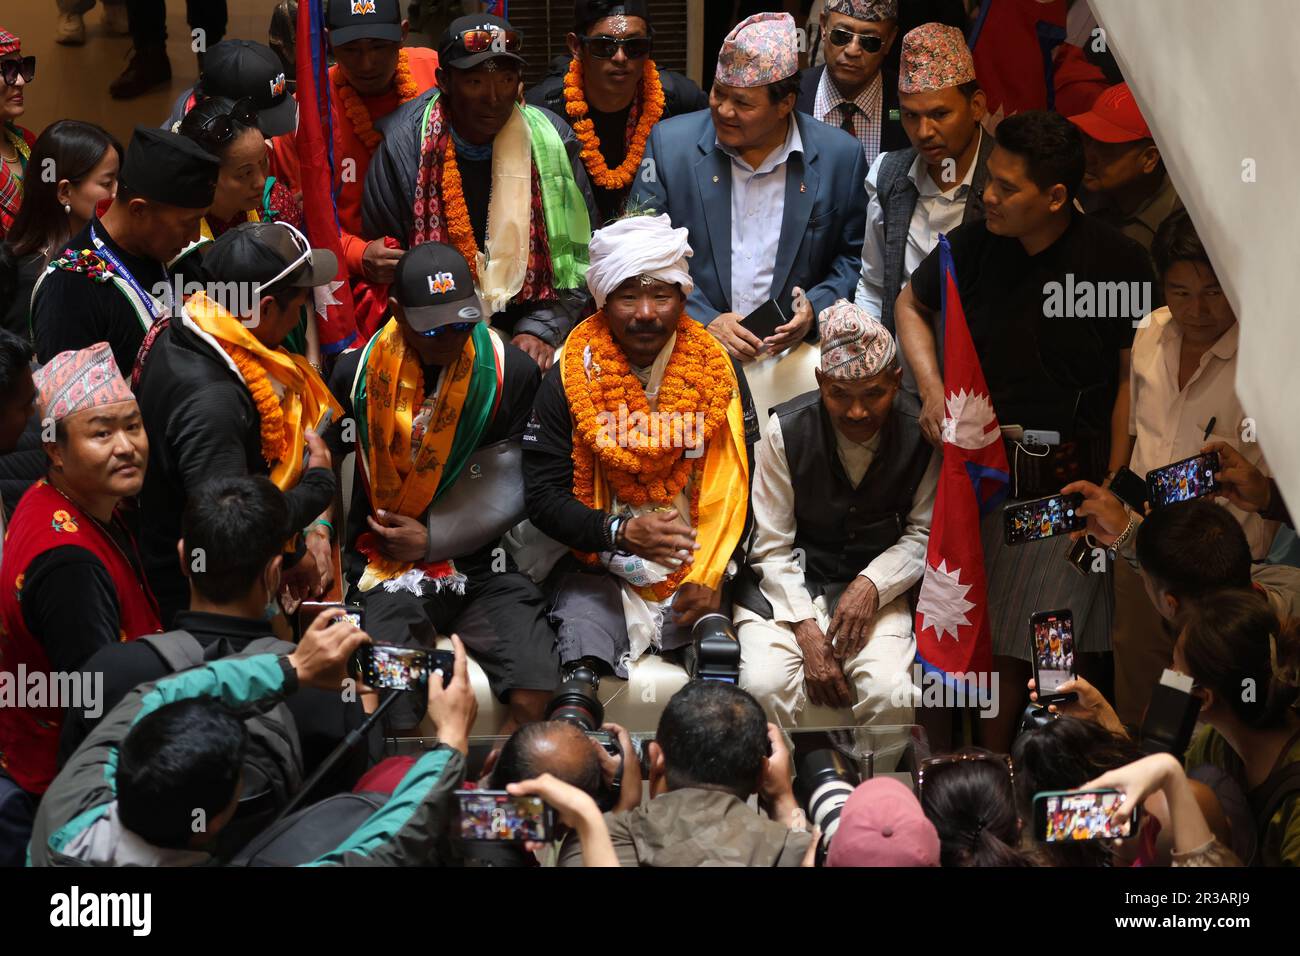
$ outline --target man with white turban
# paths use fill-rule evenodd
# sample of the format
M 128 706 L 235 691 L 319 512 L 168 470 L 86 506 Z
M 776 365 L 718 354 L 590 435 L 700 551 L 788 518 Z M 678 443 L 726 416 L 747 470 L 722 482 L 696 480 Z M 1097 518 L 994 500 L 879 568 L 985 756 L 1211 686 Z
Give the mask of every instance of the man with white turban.
M 922 578 L 940 461 L 918 428 L 918 400 L 900 388 L 901 370 L 895 341 L 889 331 L 862 309 L 842 299 L 820 314 L 821 367 L 815 371 L 818 388 L 773 408 L 757 458 L 752 493 L 755 534 L 748 562 L 736 581 L 734 618 L 742 647 L 740 685 L 754 695 L 781 727 L 798 725 L 807 705 L 850 708 L 858 725 L 912 723 L 914 686 L 909 673 L 916 651 L 908 592 Z
M 695 621 L 720 609 L 722 585 L 746 527 L 751 448 L 757 429 L 744 376 L 722 346 L 684 310 L 692 284 L 686 261 L 691 254 L 686 229 L 673 229 L 667 215 L 625 217 L 593 235 L 586 280 L 600 311 L 573 329 L 540 387 L 524 440 L 526 501 L 532 525 L 571 550 L 552 570 L 549 580 L 562 665 L 585 664 L 627 678 L 627 666 L 651 647 L 669 651 L 688 644 Z

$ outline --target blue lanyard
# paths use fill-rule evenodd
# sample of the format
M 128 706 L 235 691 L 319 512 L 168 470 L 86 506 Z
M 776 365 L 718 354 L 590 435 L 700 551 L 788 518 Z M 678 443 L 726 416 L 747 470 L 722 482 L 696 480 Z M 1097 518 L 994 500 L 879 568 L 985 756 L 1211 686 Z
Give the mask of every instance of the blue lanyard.
M 164 305 L 162 314 L 158 310 L 159 303 L 142 288 L 132 273 L 110 249 L 97 237 L 93 223 L 90 227 L 90 237 L 96 249 L 112 267 L 115 273 L 127 283 L 136 294 L 155 321 L 170 313 L 170 308 Z M 165 283 L 167 277 L 165 266 L 162 270 Z

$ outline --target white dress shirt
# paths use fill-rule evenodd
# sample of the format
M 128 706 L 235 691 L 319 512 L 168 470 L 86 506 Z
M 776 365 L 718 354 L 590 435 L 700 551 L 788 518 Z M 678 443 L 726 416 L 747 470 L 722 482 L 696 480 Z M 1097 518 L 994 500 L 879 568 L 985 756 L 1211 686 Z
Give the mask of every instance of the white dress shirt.
M 862 92 L 852 101 L 857 107 L 853 119 L 854 134 L 863 146 L 866 162 L 871 165 L 880 153 L 883 105 L 883 80 L 879 71 Z M 828 69 L 822 73 L 814 100 L 814 118 L 827 124 L 842 128 L 844 112 L 840 105 L 848 101 L 835 85 Z
M 749 561 L 760 577 L 761 592 L 773 606 L 773 621 L 792 624 L 816 617 L 812 599 L 806 587 L 804 573 L 794 553 L 795 534 L 794 491 L 778 416 L 772 415 L 766 427 L 766 441 L 758 448 L 751 497 L 755 531 Z M 860 573 L 872 581 L 879 595 L 878 606 L 884 607 L 922 578 L 941 459 L 934 454 L 918 486 L 900 539 L 869 563 Z M 862 481 L 879 447 L 880 433 L 864 444 L 854 443 L 835 431 L 837 453 L 849 479 L 855 486 Z
M 1246 417 L 1234 387 L 1240 325 L 1235 324 L 1202 355 L 1199 365 L 1181 391 L 1177 385 L 1183 334 L 1166 306 L 1142 319 L 1132 346 L 1129 433 L 1136 438 L 1129 468 L 1142 479 L 1151 470 L 1197 454 L 1207 440 L 1221 440 L 1233 446 L 1249 461 L 1268 475 L 1259 442 L 1243 440 L 1243 421 Z M 1242 525 L 1257 561 L 1267 555 L 1279 524 L 1227 506 Z M 1216 421 L 1208 439 L 1204 436 L 1211 419 Z
M 755 170 L 733 149 L 718 142 L 718 147 L 731 158 L 732 185 L 731 190 L 731 243 L 732 253 L 731 310 L 744 317 L 771 298 L 773 277 L 784 212 L 784 201 L 789 157 L 796 152 L 802 153 L 802 142 L 797 123 L 792 114 L 786 139 L 783 145 L 770 153 Z
M 918 153 L 907 174 L 920 193 L 909 224 L 904 257 L 903 282 L 899 290 L 905 287 L 912 272 L 937 244 L 940 235 L 948 233 L 961 224 L 969 197 L 983 131 L 977 131 L 976 153 L 962 180 L 944 191 L 929 176 L 923 156 Z M 857 305 L 877 318 L 881 316 L 884 291 L 885 215 L 879 199 L 877 184 L 882 157 L 876 157 L 865 180 L 868 202 L 866 225 L 862 255 L 863 265 L 855 299 Z

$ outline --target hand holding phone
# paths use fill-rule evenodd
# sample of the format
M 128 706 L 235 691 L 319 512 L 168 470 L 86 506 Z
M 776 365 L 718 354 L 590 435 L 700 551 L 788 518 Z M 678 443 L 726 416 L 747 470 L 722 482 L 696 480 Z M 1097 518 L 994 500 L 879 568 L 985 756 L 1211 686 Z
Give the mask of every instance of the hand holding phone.
M 454 794 L 458 802 L 459 810 L 457 829 L 460 839 L 470 841 L 517 843 L 536 842 L 543 843 L 552 841 L 554 834 L 554 811 L 537 795 L 515 795 L 503 790 L 456 790 Z
M 1221 470 L 1218 452 L 1207 452 L 1149 471 L 1146 478 L 1151 508 L 1157 508 L 1180 502 L 1217 494 L 1220 488 L 1216 475 Z
M 1035 838 L 1042 842 L 1056 843 L 1129 838 L 1137 832 L 1139 824 L 1139 807 L 1134 803 L 1131 815 L 1119 813 L 1126 803 L 1125 795 L 1116 789 L 1099 788 L 1070 791 L 1055 791 L 1036 794 L 1034 800 Z
M 376 689 L 406 690 L 419 686 L 424 686 L 428 676 L 436 670 L 441 670 L 443 688 L 450 685 L 454 668 L 454 656 L 453 652 L 387 644 L 367 644 L 357 649 L 350 665 L 350 671 L 363 685 Z
M 1008 505 L 1004 510 L 1004 529 L 1006 544 L 1014 545 L 1080 530 L 1086 528 L 1086 519 L 1077 512 L 1083 502 L 1083 496 L 1078 493 L 1064 493 L 1040 499 Z
M 1064 702 L 1075 695 L 1057 693 L 1060 686 L 1074 679 L 1077 674 L 1077 666 L 1072 612 L 1068 609 L 1035 612 L 1030 618 L 1031 661 L 1033 666 L 1035 687 L 1038 695 L 1038 703 L 1043 706 Z

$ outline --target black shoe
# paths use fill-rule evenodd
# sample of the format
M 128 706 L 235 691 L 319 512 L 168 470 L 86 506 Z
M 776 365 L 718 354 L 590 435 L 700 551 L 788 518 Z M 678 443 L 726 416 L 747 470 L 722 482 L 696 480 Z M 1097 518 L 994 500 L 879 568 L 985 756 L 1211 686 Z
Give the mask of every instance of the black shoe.
M 122 74 L 115 79 L 109 88 L 110 96 L 116 99 L 129 99 L 137 97 L 154 88 L 171 83 L 172 73 L 169 60 L 163 46 L 132 50 L 131 59 Z

